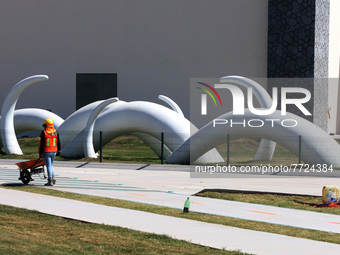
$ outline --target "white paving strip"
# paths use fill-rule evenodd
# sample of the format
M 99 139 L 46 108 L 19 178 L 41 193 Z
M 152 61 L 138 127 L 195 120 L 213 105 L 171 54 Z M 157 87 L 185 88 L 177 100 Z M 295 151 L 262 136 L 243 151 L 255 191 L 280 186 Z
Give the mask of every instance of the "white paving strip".
M 120 208 L 99 205 L 67 199 L 0 188 L 0 203 L 7 205 L 34 210 L 44 213 L 93 223 L 97 223 L 118 226 L 150 233 L 164 234 L 174 238 L 212 247 L 220 249 L 235 250 L 242 249 L 240 251 L 255 254 L 271 255 L 280 254 L 322 254 L 326 251 L 331 254 L 338 254 L 340 245 L 297 238 L 225 226 L 166 216 Z
M 340 184 L 339 173 L 334 177 L 312 177 L 260 176 L 248 178 L 233 175 L 232 178 L 191 178 L 187 168 L 180 166 L 149 165 L 145 166 L 126 164 L 89 164 L 79 167 L 79 163 L 62 163 L 56 162 L 55 167 L 57 185 L 51 188 L 58 190 L 90 195 L 113 198 L 182 209 L 186 198 L 190 197 L 191 204 L 190 211 L 265 222 L 269 223 L 323 231 L 319 235 L 325 235 L 329 232 L 340 233 L 340 216 L 336 215 L 281 208 L 270 206 L 221 200 L 194 196 L 192 195 L 204 189 L 228 189 L 262 191 L 279 192 L 293 194 L 300 194 L 321 195 L 321 190 L 324 185 Z M 164 234 L 180 239 L 203 245 L 230 250 L 241 250 L 248 253 L 257 254 L 321 254 L 325 251 L 336 254 L 340 251 L 340 245 L 284 236 L 280 235 L 248 230 L 178 218 L 131 210 L 105 206 L 59 198 L 5 189 L 0 188 L 0 203 L 39 211 L 48 214 L 90 222 L 119 226 L 151 233 Z M 13 165 L 0 162 L 0 185 L 20 185 L 19 172 Z M 35 180 L 29 184 L 42 188 L 46 180 L 41 180 L 38 175 L 34 175 Z M 340 208 L 329 208 L 330 212 Z
M 189 196 L 191 203 L 190 210 L 196 212 L 223 216 L 249 220 L 265 222 L 273 224 L 323 231 L 336 233 L 340 233 L 340 215 L 329 214 L 270 206 L 232 201 L 208 198 L 193 196 Z M 185 201 L 188 196 L 172 193 L 152 192 L 134 191 L 133 193 L 129 191 L 105 191 L 78 189 L 61 189 L 57 188 L 55 189 L 83 194 L 107 197 L 111 198 L 144 203 L 174 208 L 182 209 Z M 329 208 L 329 210 L 340 210 L 340 208 Z

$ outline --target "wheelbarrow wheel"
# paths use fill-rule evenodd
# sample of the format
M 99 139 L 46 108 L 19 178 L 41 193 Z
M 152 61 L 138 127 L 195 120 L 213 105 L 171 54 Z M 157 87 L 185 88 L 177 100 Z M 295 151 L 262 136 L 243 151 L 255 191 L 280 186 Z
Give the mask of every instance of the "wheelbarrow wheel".
M 20 174 L 20 178 L 21 180 L 24 184 L 28 184 L 31 180 L 31 176 L 30 172 L 26 169 L 24 170 L 22 170 Z

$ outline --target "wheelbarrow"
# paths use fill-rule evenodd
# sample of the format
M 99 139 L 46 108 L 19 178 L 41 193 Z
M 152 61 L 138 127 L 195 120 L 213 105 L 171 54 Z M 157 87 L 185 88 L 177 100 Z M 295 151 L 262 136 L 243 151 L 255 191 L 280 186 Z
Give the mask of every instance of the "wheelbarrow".
M 33 174 L 39 174 L 40 179 L 45 179 L 47 178 L 45 174 L 44 167 L 45 163 L 43 158 L 39 158 L 38 160 L 33 160 L 22 162 L 16 163 L 16 164 L 19 168 L 20 173 L 20 177 L 18 179 L 22 181 L 24 184 L 28 184 L 30 181 L 34 181 L 34 179 L 32 177 Z M 43 178 L 40 175 L 41 174 L 43 174 Z

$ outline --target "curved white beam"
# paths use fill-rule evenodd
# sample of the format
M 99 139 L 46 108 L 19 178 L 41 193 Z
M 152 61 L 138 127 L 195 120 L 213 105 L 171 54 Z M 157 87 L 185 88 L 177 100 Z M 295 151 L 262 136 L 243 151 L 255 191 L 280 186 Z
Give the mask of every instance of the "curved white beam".
M 220 78 L 220 82 L 233 84 L 240 85 L 247 88 L 252 88 L 253 93 L 259 102 L 262 108 L 270 108 L 272 104 L 272 99 L 268 93 L 261 85 L 254 81 L 248 78 L 240 76 L 226 76 Z
M 147 134 L 143 133 L 132 133 L 132 135 L 135 135 L 151 148 L 160 158 L 161 156 L 161 141 Z M 172 109 L 183 117 L 184 117 L 184 115 L 182 111 L 178 105 L 171 99 L 168 97 L 163 95 L 159 95 L 158 98 L 168 104 Z M 163 150 L 163 158 L 167 158 L 172 152 L 168 147 L 164 145 Z
M 49 76 L 43 75 L 36 75 L 27 78 L 17 83 L 10 91 L 6 97 L 4 102 L 2 106 L 1 115 L 1 123 L 0 127 L 1 131 L 1 136 L 4 148 L 6 154 L 16 154 L 21 155 L 23 154 L 18 143 L 15 132 L 14 127 L 14 112 L 17 101 L 22 92 L 28 87 L 34 83 L 40 81 L 47 80 Z
M 84 153 L 85 157 L 96 158 L 97 158 L 93 145 L 93 130 L 96 119 L 100 112 L 108 105 L 117 102 L 119 99 L 117 97 L 106 100 L 98 105 L 93 111 L 88 119 L 87 124 L 83 131 L 84 140 L 83 145 Z
M 79 109 L 66 118 L 59 128 L 58 131 L 60 135 L 61 148 L 63 149 L 75 136 L 77 136 L 80 131 L 84 129 L 91 114 L 96 107 L 101 104 L 105 100 L 100 100 L 87 105 Z M 102 113 L 106 111 L 115 105 L 123 104 L 127 102 L 125 102 L 120 100 L 113 105 L 109 105 L 102 110 Z
M 79 109 L 75 112 L 70 115 L 62 124 L 58 130 L 59 134 L 60 134 L 61 146 L 62 149 L 79 134 L 80 131 L 86 126 L 86 122 L 89 117 L 95 108 L 103 102 L 105 102 L 101 100 L 89 104 Z M 131 133 L 138 137 L 142 140 L 159 156 L 161 155 L 160 151 L 160 141 L 153 137 L 147 134 L 143 133 Z M 120 100 L 114 104 L 110 105 L 104 108 L 101 112 L 102 113 L 109 110 L 114 107 L 127 102 Z M 165 145 L 164 152 L 164 157 L 166 157 L 172 153 Z M 69 156 L 62 153 L 62 156 L 68 157 Z M 78 146 L 82 146 L 80 143 Z
M 103 144 L 105 144 L 114 138 L 123 134 L 137 132 L 149 134 L 159 140 L 161 140 L 161 133 L 163 132 L 170 135 L 165 135 L 165 143 L 172 151 L 190 136 L 190 122 L 186 119 L 180 116 L 172 110 L 166 107 L 154 103 L 137 101 L 121 104 L 115 103 L 113 107 L 99 115 L 95 123 L 94 132 L 99 134 L 101 130 L 103 133 Z M 83 157 L 83 149 L 79 146 L 77 146 L 81 140 L 81 136 L 78 135 L 62 150 L 61 155 L 66 155 L 72 157 Z M 94 136 L 94 144 L 95 150 L 99 150 L 99 135 Z M 175 142 L 170 141 L 172 136 L 174 138 Z
M 161 133 L 164 132 L 164 144 L 172 151 L 189 138 L 190 134 L 190 127 L 191 123 L 188 120 L 172 110 L 168 108 L 154 103 L 137 101 L 121 104 L 115 103 L 113 107 L 102 113 L 97 117 L 94 128 L 94 133 L 103 132 L 103 145 L 115 138 L 126 133 L 145 133 L 161 141 Z M 79 133 L 75 138 L 70 141 L 61 151 L 61 155 L 67 157 L 83 157 L 84 153 L 81 145 L 82 137 Z M 205 155 L 204 162 L 221 162 L 223 159 L 216 150 Z M 95 150 L 99 150 L 99 135 L 95 135 L 93 138 L 93 142 Z
M 19 135 L 20 134 L 26 131 L 41 131 L 42 129 L 42 125 L 44 122 L 46 118 L 51 118 L 54 122 L 54 126 L 55 126 L 57 130 L 59 126 L 63 123 L 63 119 L 59 116 L 53 113 L 46 110 L 33 108 L 27 108 L 23 109 L 19 109 L 14 111 L 14 125 L 15 133 Z M 0 139 L 0 144 L 2 144 L 1 137 Z M 0 117 L 0 122 L 1 120 L 1 115 Z
M 58 130 L 60 138 L 60 142 L 61 148 L 62 150 L 69 142 L 74 137 L 85 127 L 88 119 L 92 112 L 99 104 L 103 102 L 104 101 L 96 101 L 81 108 L 74 112 L 64 120 L 64 121 L 61 125 Z
M 173 110 L 179 114 L 184 117 L 184 115 L 180 107 L 171 99 L 170 98 L 163 95 L 159 95 L 158 98 L 163 101 L 167 103 Z
M 103 132 L 103 144 L 105 144 L 116 137 L 127 133 L 138 132 L 149 134 L 159 140 L 161 140 L 161 133 L 170 134 L 172 135 L 165 135 L 165 143 L 172 151 L 190 136 L 190 124 L 188 120 L 180 116 L 172 110 L 166 107 L 154 103 L 137 101 L 121 104 L 115 103 L 111 109 L 100 114 L 97 118 L 94 129 L 95 133 Z M 61 152 L 61 154 L 70 157 L 83 157 L 83 150 L 77 146 L 81 140 L 81 136 L 79 134 L 65 146 Z M 95 150 L 99 150 L 99 135 L 94 137 L 94 144 Z M 175 142 L 170 141 L 173 136 Z
M 207 153 L 197 160 L 196 163 L 200 163 L 219 162 L 224 162 L 223 158 L 220 155 L 216 149 L 213 149 Z M 159 157 L 161 153 L 159 147 L 160 149 L 160 144 L 156 142 L 156 139 L 146 134 L 143 135 L 139 134 L 138 137 L 148 144 L 151 149 L 152 149 Z M 167 103 L 172 109 L 183 117 L 185 117 L 181 109 L 177 104 L 177 103 L 168 97 L 163 95 L 159 95 L 158 98 L 163 101 Z M 167 158 L 172 153 L 171 150 L 166 147 L 168 146 L 164 146 L 164 158 Z M 195 126 L 191 124 L 191 133 L 193 133 L 197 131 L 198 130 Z
M 220 78 L 220 82 L 233 84 L 240 85 L 247 88 L 251 88 L 255 96 L 260 104 L 261 108 L 271 108 L 272 104 L 272 99 L 266 90 L 260 85 L 256 82 L 250 79 L 240 76 L 227 76 Z M 271 160 L 273 155 L 275 151 L 276 143 L 272 141 L 265 139 L 261 139 L 261 142 L 253 160 L 256 161 L 262 161 Z
M 244 127 L 239 125 L 229 126 L 231 125 L 215 125 L 211 122 L 204 126 L 177 149 L 166 160 L 167 163 L 173 163 L 188 164 L 194 161 L 207 151 L 219 145 L 227 140 L 228 133 L 231 139 L 235 139 L 243 137 L 260 137 L 275 141 L 290 150 L 296 155 L 299 155 L 299 135 L 302 136 L 302 152 L 301 157 L 304 162 L 308 164 L 326 164 L 335 167 L 340 167 L 340 145 L 324 131 L 312 123 L 292 113 L 282 116 L 280 111 L 276 111 L 269 116 L 260 116 L 252 114 L 247 108 L 244 116 L 237 116 L 230 112 L 219 116 L 218 119 L 228 120 L 233 119 L 234 123 L 245 121 L 246 124 L 250 120 L 255 119 L 263 121 L 264 126 L 256 128 L 248 126 Z M 284 127 L 281 123 L 287 119 L 297 120 L 298 125 L 295 127 Z M 272 121 L 266 121 L 269 119 L 275 119 L 274 128 Z M 214 139 L 204 139 L 206 136 Z M 190 143 L 196 145 L 190 147 Z M 292 125 L 292 121 L 289 124 L 289 125 Z
M 14 115 L 14 126 L 16 134 L 19 134 L 26 131 L 39 131 L 44 130 L 42 126 L 44 122 L 47 118 L 51 118 L 53 120 L 55 128 L 58 130 L 59 126 L 63 123 L 64 120 L 59 116 L 49 111 L 41 109 L 31 108 L 24 108 L 26 109 L 21 109 L 15 110 Z

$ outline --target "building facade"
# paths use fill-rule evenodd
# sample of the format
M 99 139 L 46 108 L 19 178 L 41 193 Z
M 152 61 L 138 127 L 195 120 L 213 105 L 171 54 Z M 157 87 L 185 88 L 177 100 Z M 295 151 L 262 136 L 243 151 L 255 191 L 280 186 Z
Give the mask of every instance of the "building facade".
M 0 65 L 1 105 L 9 89 L 20 80 L 32 75 L 45 74 L 49 76 L 49 81 L 35 84 L 22 94 L 17 104 L 17 108 L 28 108 L 33 107 L 48 109 L 65 118 L 76 110 L 76 98 L 79 91 L 76 80 L 77 74 L 117 74 L 118 98 L 127 101 L 140 100 L 161 103 L 158 99 L 158 95 L 163 94 L 173 99 L 182 109 L 186 117 L 189 112 L 189 93 L 190 77 L 220 77 L 228 75 L 241 75 L 249 78 L 284 77 L 324 78 L 327 82 L 320 84 L 312 84 L 309 89 L 313 91 L 313 116 L 312 121 L 330 133 L 340 133 L 340 112 L 338 108 L 339 47 L 340 43 L 338 30 L 340 6 L 337 0 L 315 0 L 311 1 L 293 0 L 280 1 L 276 0 L 174 0 L 170 1 L 162 0 L 64 0 L 56 1 L 34 0 L 25 1 L 17 0 L 4 0 L 0 12 L 0 27 L 2 32 Z M 300 46 L 296 36 L 302 36 L 305 43 Z M 307 52 L 304 63 L 298 54 Z M 293 55 L 278 56 L 288 50 Z M 304 49 L 297 53 L 293 46 Z M 289 41 L 285 33 L 294 35 Z M 288 41 L 278 40 L 275 34 Z

